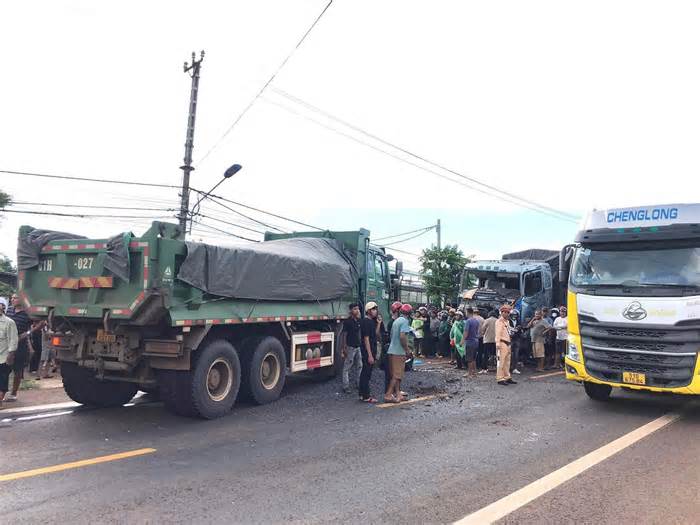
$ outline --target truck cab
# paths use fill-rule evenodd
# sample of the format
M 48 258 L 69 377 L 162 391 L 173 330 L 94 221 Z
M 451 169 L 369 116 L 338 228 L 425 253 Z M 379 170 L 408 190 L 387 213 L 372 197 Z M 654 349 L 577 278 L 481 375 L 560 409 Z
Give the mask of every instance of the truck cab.
M 649 391 L 700 394 L 700 365 L 697 357 L 700 350 L 700 204 L 672 204 L 591 211 L 573 245 L 563 248 L 560 259 L 561 279 L 568 279 L 569 338 L 566 365 L 566 379 L 583 382 L 589 397 L 598 400 L 608 399 L 613 387 Z
M 466 291 L 463 296 L 466 302 L 470 306 L 488 310 L 497 308 L 504 303 L 511 303 L 522 297 L 520 314 L 523 321 L 534 316 L 534 312 L 539 308 L 551 305 L 553 300 L 553 277 L 550 265 L 546 263 L 526 260 L 499 260 L 497 261 L 475 261 L 466 265 L 466 271 L 472 282 L 476 281 L 476 287 Z

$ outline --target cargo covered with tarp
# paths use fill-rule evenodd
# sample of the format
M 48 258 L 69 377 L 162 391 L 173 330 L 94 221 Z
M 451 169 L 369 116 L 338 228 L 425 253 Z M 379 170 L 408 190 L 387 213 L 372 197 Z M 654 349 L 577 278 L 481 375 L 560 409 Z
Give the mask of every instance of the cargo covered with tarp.
M 209 294 L 230 298 L 271 301 L 324 301 L 353 295 L 353 291 L 357 281 L 357 272 L 353 263 L 353 255 L 348 253 L 339 241 L 328 238 L 290 238 L 232 247 L 224 247 L 192 242 L 187 242 L 187 255 L 178 272 L 178 279 Z

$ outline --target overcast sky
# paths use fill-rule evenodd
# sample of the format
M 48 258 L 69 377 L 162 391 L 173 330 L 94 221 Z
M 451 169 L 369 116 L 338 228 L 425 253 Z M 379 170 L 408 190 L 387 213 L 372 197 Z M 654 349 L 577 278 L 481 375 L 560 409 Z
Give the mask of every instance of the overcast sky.
M 193 186 L 208 190 L 232 162 L 243 164 L 243 170 L 222 185 L 216 194 L 333 230 L 368 228 L 378 237 L 420 228 L 443 219 L 443 243 L 457 243 L 467 253 L 486 258 L 529 247 L 557 248 L 572 239 L 578 225 L 516 207 L 392 158 L 327 128 L 332 128 L 404 158 L 415 161 L 269 90 L 203 162 L 197 162 L 213 146 L 286 57 L 327 1 L 140 2 L 28 1 L 0 5 L 0 43 L 3 50 L 2 121 L 0 128 L 0 169 L 179 184 L 190 85 L 181 65 L 193 50 L 205 49 L 195 143 Z M 498 2 L 336 0 L 271 85 L 386 140 L 475 179 L 577 216 L 594 207 L 697 201 L 700 131 L 699 4 L 695 2 L 596 1 L 584 2 L 504 1 Z M 0 186 L 18 201 L 160 208 L 177 208 L 177 190 L 62 181 L 0 174 Z M 140 233 L 151 219 L 78 219 L 7 214 L 0 225 L 0 251 L 14 257 L 17 227 L 24 223 L 104 238 L 127 228 Z M 258 229 L 257 225 L 210 204 L 203 213 Z M 436 240 L 432 232 L 395 247 L 415 253 Z M 120 215 L 173 215 L 173 211 L 111 211 Z M 69 212 L 76 210 L 16 204 L 14 209 Z M 233 227 L 232 232 L 259 238 L 256 233 Z M 215 241 L 200 228 L 194 237 Z M 105 214 L 110 210 L 86 210 L 82 213 Z M 230 228 L 209 218 L 209 225 Z

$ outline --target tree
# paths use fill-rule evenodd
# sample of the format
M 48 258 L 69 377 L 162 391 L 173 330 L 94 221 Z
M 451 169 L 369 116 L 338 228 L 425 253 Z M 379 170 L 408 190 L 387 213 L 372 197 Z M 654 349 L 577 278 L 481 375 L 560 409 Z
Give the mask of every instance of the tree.
M 472 260 L 472 257 L 465 257 L 457 245 L 452 246 L 448 245 L 440 249 L 434 246 L 423 251 L 423 255 L 420 257 L 421 267 L 420 273 L 426 287 L 426 293 L 431 300 L 443 305 L 454 300 L 460 293 L 460 281 L 465 265 Z
M 11 205 L 12 203 L 12 199 L 10 195 L 5 192 L 1 190 L 0 191 L 0 209 L 2 209 Z
M 4 255 L 0 254 L 0 273 L 5 274 L 17 274 L 17 270 L 13 265 L 11 259 Z M 8 298 L 16 291 L 14 286 L 6 283 L 4 279 L 0 281 L 0 297 L 4 297 Z

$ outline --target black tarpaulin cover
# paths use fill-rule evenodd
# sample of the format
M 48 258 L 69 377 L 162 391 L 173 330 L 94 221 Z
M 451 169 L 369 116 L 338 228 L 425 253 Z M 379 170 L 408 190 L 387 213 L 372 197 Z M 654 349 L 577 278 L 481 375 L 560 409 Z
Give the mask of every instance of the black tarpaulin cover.
M 43 246 L 52 241 L 59 240 L 67 240 L 86 239 L 86 237 L 69 233 L 47 230 L 36 229 L 29 227 L 22 227 L 18 242 L 17 255 L 18 269 L 23 270 L 33 268 L 39 264 L 39 259 Z M 129 232 L 118 234 L 107 241 L 107 251 L 104 261 L 104 267 L 120 278 L 128 282 L 130 277 L 130 268 L 128 247 L 133 234 Z
M 319 301 L 339 298 L 352 294 L 356 273 L 352 260 L 337 240 L 324 238 L 294 238 L 269 241 L 257 244 L 232 247 L 221 247 L 205 244 L 187 242 L 188 254 L 178 273 L 179 279 L 210 294 L 233 298 L 257 300 L 302 301 Z
M 62 232 L 47 230 L 36 229 L 29 227 L 23 227 L 20 231 L 20 235 L 18 239 L 17 256 L 17 265 L 19 270 L 24 270 L 32 268 L 39 264 L 39 256 L 44 245 L 51 241 L 58 240 L 85 239 L 85 237 L 73 234 Z

